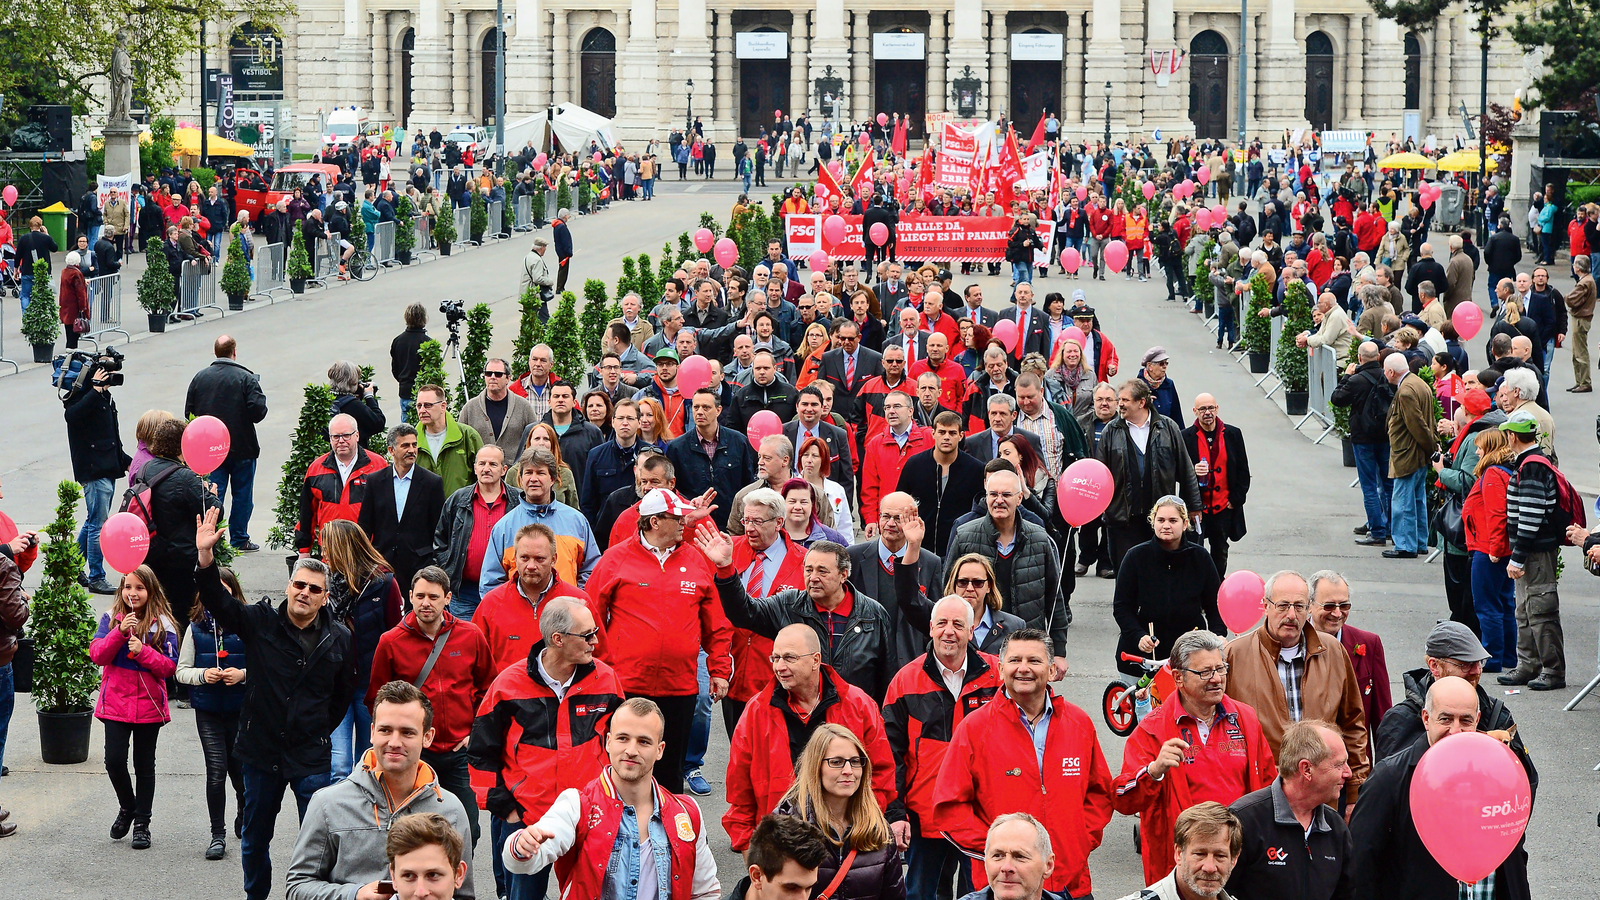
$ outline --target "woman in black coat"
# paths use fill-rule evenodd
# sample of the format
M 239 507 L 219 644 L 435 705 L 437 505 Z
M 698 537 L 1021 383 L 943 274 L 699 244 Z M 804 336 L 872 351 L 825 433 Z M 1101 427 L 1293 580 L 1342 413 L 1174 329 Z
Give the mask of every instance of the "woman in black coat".
M 347 414 L 356 420 L 361 447 L 369 447 L 372 436 L 384 433 L 386 426 L 386 418 L 377 401 L 375 386 L 361 383 L 360 368 L 354 363 L 346 360 L 334 363 L 328 370 L 329 384 L 335 395 L 331 415 Z
M 1213 560 L 1202 544 L 1184 541 L 1189 511 L 1179 497 L 1162 497 L 1149 515 L 1154 538 L 1131 548 L 1118 568 L 1112 611 L 1120 630 L 1116 661 L 1119 671 L 1136 678 L 1144 674 L 1140 665 L 1120 660 L 1122 653 L 1164 656 L 1177 638 L 1188 631 L 1203 628 L 1224 636 L 1228 633 L 1218 611 L 1217 595 L 1221 583 Z
M 846 727 L 832 723 L 823 723 L 814 731 L 797 761 L 795 782 L 774 813 L 801 817 L 818 825 L 829 839 L 830 859 L 819 867 L 811 896 L 815 898 L 834 883 L 847 857 L 851 861 L 839 883 L 829 892 L 832 900 L 905 900 L 904 868 L 898 846 L 874 794 L 872 765 L 862 741 Z M 853 763 L 836 768 L 830 763 L 841 760 Z

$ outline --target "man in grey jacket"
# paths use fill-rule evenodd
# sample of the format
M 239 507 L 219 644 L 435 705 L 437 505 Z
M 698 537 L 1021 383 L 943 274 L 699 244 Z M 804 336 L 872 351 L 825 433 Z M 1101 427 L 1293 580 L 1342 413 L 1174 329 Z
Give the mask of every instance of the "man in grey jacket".
M 506 359 L 494 358 L 488 360 L 483 369 L 484 391 L 468 400 L 457 417 L 459 424 L 473 427 L 481 436 L 484 444 L 499 445 L 506 461 L 520 458 L 524 431 L 539 420 L 532 405 L 526 398 L 509 390 L 511 383 L 511 369 Z
M 388 879 L 386 844 L 389 828 L 402 816 L 418 813 L 436 813 L 442 815 L 465 841 L 471 831 L 461 800 L 440 786 L 432 769 L 421 763 L 421 753 L 434 736 L 432 707 L 426 696 L 414 684 L 392 680 L 378 690 L 373 706 L 372 747 L 349 777 L 316 793 L 307 808 L 287 876 L 288 900 L 385 900 L 377 884 Z M 470 900 L 475 897 L 470 858 L 466 878 L 455 897 Z

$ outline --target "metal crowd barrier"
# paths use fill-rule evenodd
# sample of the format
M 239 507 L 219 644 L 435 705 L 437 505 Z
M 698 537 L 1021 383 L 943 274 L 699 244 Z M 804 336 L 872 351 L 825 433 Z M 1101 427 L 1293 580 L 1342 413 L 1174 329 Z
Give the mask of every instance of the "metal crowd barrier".
M 470 205 L 454 209 L 454 216 L 456 231 L 456 247 L 476 246 L 477 242 L 471 241 L 471 215 L 472 211 Z
M 556 218 L 559 208 L 557 202 L 558 192 L 555 190 L 545 190 L 545 203 L 544 207 L 545 213 L 541 220 L 548 222 L 552 221 Z
M 1278 383 L 1268 390 L 1266 396 L 1270 398 L 1282 384 L 1281 379 L 1276 370 L 1279 355 L 1278 341 L 1282 331 L 1282 318 L 1274 315 L 1270 320 L 1269 364 L 1267 372 L 1255 382 L 1255 386 L 1260 387 L 1270 378 L 1276 379 Z
M 328 287 L 330 281 L 335 279 L 339 272 L 339 258 L 341 250 L 337 238 L 327 237 L 317 242 L 313 255 L 312 265 L 313 275 L 307 282 L 307 286 Z
M 286 246 L 281 243 L 265 244 L 258 250 L 254 262 L 254 270 L 250 296 L 256 299 L 265 299 L 271 302 L 277 293 L 291 294 L 286 282 Z
M 517 232 L 524 232 L 533 230 L 532 219 L 532 195 L 522 195 L 515 197 L 513 230 Z
M 395 257 L 395 237 L 396 223 L 392 221 L 378 222 L 374 229 L 374 242 L 372 256 L 375 263 L 385 266 L 396 264 Z
M 121 325 L 121 289 L 120 272 L 87 280 L 88 295 L 91 311 L 93 330 L 80 336 L 80 340 L 92 341 L 97 351 L 102 343 L 102 335 L 120 334 L 127 340 L 131 340 L 131 335 Z
M 487 218 L 487 225 L 484 235 L 485 242 L 491 238 L 502 239 L 509 236 L 504 231 L 503 225 L 504 219 L 504 201 L 494 201 L 486 204 Z
M 3 345 L 5 332 L 4 317 L 4 302 L 0 302 L 0 364 L 8 364 L 12 366 L 14 373 L 20 372 L 20 366 L 18 362 L 9 358 L 4 355 Z M 0 301 L 4 301 L 1 297 Z
M 416 232 L 412 254 L 414 262 L 420 263 L 424 253 L 438 258 L 437 248 L 432 234 L 433 216 L 417 215 L 414 219 L 414 225 Z
M 221 315 L 225 314 L 223 308 L 217 302 L 218 266 L 212 265 L 208 269 L 197 261 L 185 261 L 181 269 L 179 303 L 176 313 L 179 317 L 192 319 L 197 316 L 202 309 L 214 309 Z
M 1337 384 L 1338 375 L 1337 356 L 1332 347 L 1324 346 L 1309 350 L 1308 369 L 1308 413 L 1294 425 L 1297 431 L 1314 417 L 1324 429 L 1312 443 L 1319 444 L 1334 430 L 1331 395 Z

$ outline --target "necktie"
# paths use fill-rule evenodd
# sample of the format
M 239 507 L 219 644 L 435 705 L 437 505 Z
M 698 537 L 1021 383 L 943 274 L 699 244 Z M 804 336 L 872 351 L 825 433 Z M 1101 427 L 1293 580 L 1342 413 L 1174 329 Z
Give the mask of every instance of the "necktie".
M 846 387 L 852 386 L 855 379 L 855 372 L 856 366 L 854 357 L 848 355 L 845 357 L 846 371 Z
M 746 591 L 750 596 L 763 597 L 767 594 L 763 589 L 764 579 L 764 554 L 757 554 L 748 572 Z
M 908 364 L 916 362 L 916 351 L 917 345 L 916 336 L 913 332 L 905 337 L 905 354 Z

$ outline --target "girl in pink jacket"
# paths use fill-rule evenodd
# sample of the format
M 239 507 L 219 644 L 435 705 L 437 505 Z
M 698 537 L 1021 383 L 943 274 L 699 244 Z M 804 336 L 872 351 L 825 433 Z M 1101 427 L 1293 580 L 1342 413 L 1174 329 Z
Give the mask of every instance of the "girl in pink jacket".
M 119 813 L 111 828 L 111 838 L 120 840 L 133 827 L 133 849 L 147 849 L 151 846 L 149 826 L 155 786 L 155 751 L 160 727 L 170 720 L 166 683 L 176 670 L 179 634 L 169 612 L 169 603 L 150 567 L 142 565 L 123 577 L 111 609 L 102 616 L 90 652 L 92 661 L 102 667 L 102 684 L 94 715 L 105 724 L 105 767 L 119 800 Z M 136 788 L 130 778 L 127 766 L 130 741 L 133 747 Z

